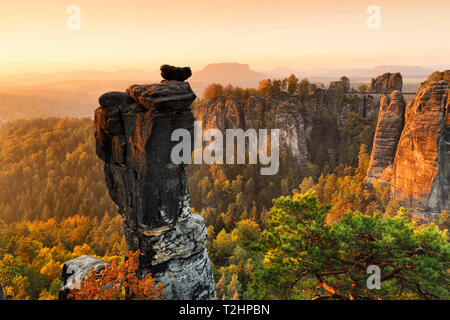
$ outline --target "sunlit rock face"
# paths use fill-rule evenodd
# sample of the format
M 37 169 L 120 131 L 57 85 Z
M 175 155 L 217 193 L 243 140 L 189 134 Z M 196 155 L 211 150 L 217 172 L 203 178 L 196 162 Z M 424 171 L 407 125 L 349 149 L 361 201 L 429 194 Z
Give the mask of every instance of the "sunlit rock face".
M 449 178 L 449 140 L 448 98 L 449 86 L 445 81 L 431 83 L 420 89 L 415 97 L 407 106 L 405 116 L 405 125 L 399 140 L 393 166 L 391 185 L 393 196 L 407 206 L 432 216 L 450 208 L 448 196 Z
M 392 198 L 400 201 L 401 205 L 410 208 L 419 216 L 425 219 L 435 218 L 443 210 L 450 210 L 450 204 L 448 196 L 450 183 L 450 148 L 449 87 L 446 81 L 434 81 L 421 87 L 414 98 L 405 109 L 400 93 L 396 91 L 392 92 L 389 99 L 382 98 L 371 160 L 367 178 L 369 184 L 375 181 L 386 183 L 390 186 Z
M 65 300 L 69 294 L 70 290 L 78 288 L 83 283 L 83 279 L 92 271 L 98 274 L 105 269 L 106 263 L 100 259 L 90 256 L 85 255 L 65 262 L 62 269 L 62 276 L 61 278 L 62 286 L 58 294 L 58 298 L 61 300 Z
M 172 148 L 179 142 L 171 140 L 172 132 L 177 129 L 187 129 L 191 135 L 191 149 L 194 145 L 193 138 L 194 117 L 189 107 L 196 97 L 187 82 L 172 80 L 164 80 L 160 83 L 147 85 L 133 85 L 125 92 L 109 92 L 100 97 L 100 107 L 95 111 L 96 142 L 97 154 L 105 163 L 105 179 L 111 197 L 118 207 L 124 222 L 124 228 L 128 249 L 133 251 L 140 250 L 139 271 L 141 277 L 151 272 L 157 281 L 165 284 L 164 299 L 213 299 L 214 283 L 210 263 L 205 247 L 206 229 L 202 217 L 192 214 L 185 170 L 185 165 L 175 165 L 170 158 Z M 185 71 L 165 67 L 164 71 L 179 72 Z

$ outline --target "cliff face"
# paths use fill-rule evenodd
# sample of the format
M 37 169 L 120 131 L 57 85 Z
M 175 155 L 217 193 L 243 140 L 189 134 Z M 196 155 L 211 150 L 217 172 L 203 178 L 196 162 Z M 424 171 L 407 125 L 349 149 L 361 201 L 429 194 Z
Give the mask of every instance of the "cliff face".
M 399 141 L 393 167 L 393 174 L 391 184 L 393 196 L 407 206 L 432 215 L 441 211 L 450 209 L 450 204 L 448 200 L 448 193 L 449 171 L 448 102 L 448 84 L 442 81 L 431 83 L 420 89 L 416 96 L 408 105 L 405 116 L 405 125 Z
M 405 103 L 401 94 L 399 91 L 393 91 L 389 97 L 385 96 L 381 98 L 380 106 L 377 125 L 367 177 L 368 182 L 372 182 L 375 178 L 380 182 L 389 183 L 392 175 L 392 166 L 399 138 L 403 129 L 404 123 Z
M 189 107 L 196 97 L 187 82 L 173 80 L 144 86 L 132 85 L 126 92 L 110 92 L 99 98 L 100 106 L 95 113 L 97 154 L 105 163 L 105 174 L 107 186 L 112 199 L 116 203 L 123 218 L 125 235 L 129 250 L 140 250 L 139 273 L 143 276 L 151 272 L 155 279 L 165 285 L 164 299 L 213 299 L 214 283 L 210 263 L 205 247 L 206 229 L 202 217 L 191 213 L 190 201 L 184 165 L 174 165 L 170 159 L 171 150 L 178 142 L 171 142 L 171 135 L 174 130 L 182 128 L 188 130 L 193 140 L 193 127 L 194 117 Z
M 404 103 L 399 93 L 395 91 L 391 94 L 390 101 L 382 98 L 377 128 L 374 141 L 374 147 L 368 172 L 368 181 L 372 183 L 375 179 L 390 185 L 392 198 L 399 200 L 402 205 L 407 207 L 426 218 L 434 216 L 442 211 L 450 209 L 450 203 L 448 198 L 450 178 L 450 160 L 449 105 L 448 98 L 449 86 L 445 81 L 434 82 L 423 85 L 414 98 L 407 106 L 403 116 Z
M 374 93 L 390 93 L 393 91 L 397 90 L 401 92 L 403 84 L 402 81 L 402 77 L 400 73 L 386 73 L 381 75 L 376 78 L 371 80 L 370 85 L 369 83 L 368 91 Z
M 344 76 L 337 81 L 330 82 L 328 89 L 316 88 L 311 94 L 312 98 L 310 102 L 318 108 L 324 107 L 334 114 L 335 114 L 339 122 L 342 123 L 347 119 L 350 112 L 355 112 L 366 118 L 373 120 L 377 119 L 381 98 L 385 95 L 392 91 L 390 90 L 368 91 L 371 93 L 363 94 L 357 94 L 351 91 L 350 80 L 348 77 Z M 393 82 L 397 88 L 402 88 L 402 78 L 400 74 L 395 74 Z M 378 79 L 383 79 L 383 75 L 376 78 Z M 389 76 L 386 83 L 389 84 Z M 372 79 L 372 83 L 375 83 L 375 79 Z M 379 80 L 379 84 L 384 81 Z
M 246 99 L 239 99 L 229 96 L 228 98 L 220 97 L 205 101 L 201 101 L 193 110 L 194 115 L 197 120 L 202 122 L 203 129 L 217 128 L 224 133 L 226 129 L 233 129 L 240 128 L 245 130 L 250 129 L 280 129 L 280 147 L 285 149 L 293 158 L 298 165 L 303 165 L 306 163 L 307 155 L 305 124 L 303 119 L 297 106 L 291 103 L 257 96 L 252 96 Z

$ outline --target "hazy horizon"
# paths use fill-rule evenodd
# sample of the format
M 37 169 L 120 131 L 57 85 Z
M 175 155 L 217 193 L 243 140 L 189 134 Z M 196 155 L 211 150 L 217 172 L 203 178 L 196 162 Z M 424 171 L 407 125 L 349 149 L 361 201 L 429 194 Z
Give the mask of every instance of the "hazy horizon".
M 288 65 L 276 65 L 259 68 L 254 67 L 249 63 L 234 61 L 224 61 L 220 62 L 207 63 L 197 68 L 191 68 L 193 72 L 204 70 L 205 67 L 216 64 L 220 65 L 223 64 L 234 64 L 249 65 L 250 70 L 263 73 L 266 72 L 270 72 L 284 69 L 290 71 L 306 71 L 320 73 L 324 73 L 345 70 L 375 70 L 380 67 L 392 67 L 393 70 L 397 67 L 402 68 L 411 68 L 416 67 L 426 70 L 442 70 L 450 68 L 450 64 L 431 65 L 401 65 L 389 64 L 369 65 L 357 67 L 348 66 L 322 67 L 313 67 L 309 66 L 299 67 L 296 68 Z M 49 71 L 2 72 L 0 69 L 0 76 L 17 76 L 31 74 L 42 74 L 40 75 L 59 73 L 74 73 L 91 72 L 112 73 L 136 71 L 143 72 L 159 72 L 159 69 L 163 62 L 161 62 L 153 67 L 147 68 L 104 68 L 106 69 L 96 68 L 65 69 Z M 182 63 L 177 66 L 189 66 Z
M 254 71 L 261 71 L 282 67 L 297 69 L 346 68 L 369 68 L 381 65 L 436 66 L 449 64 L 450 43 L 443 38 L 438 30 L 449 30 L 450 22 L 445 16 L 450 10 L 450 1 L 436 0 L 423 7 L 423 1 L 371 1 L 349 0 L 338 2 L 327 0 L 315 3 L 297 0 L 261 1 L 250 0 L 244 1 L 231 0 L 226 2 L 196 0 L 163 2 L 131 0 L 114 2 L 102 0 L 53 1 L 49 0 L 35 1 L 28 0 L 17 2 L 1 2 L 0 10 L 0 74 L 5 75 L 11 74 L 65 72 L 85 70 L 118 71 L 126 69 L 157 70 L 161 64 L 188 65 L 194 70 L 199 70 L 210 63 L 233 62 L 248 63 Z M 381 28 L 373 31 L 366 26 L 369 15 L 366 9 L 371 5 L 377 5 L 381 11 Z M 80 7 L 80 29 L 68 30 L 67 21 L 71 14 L 66 11 L 71 4 Z

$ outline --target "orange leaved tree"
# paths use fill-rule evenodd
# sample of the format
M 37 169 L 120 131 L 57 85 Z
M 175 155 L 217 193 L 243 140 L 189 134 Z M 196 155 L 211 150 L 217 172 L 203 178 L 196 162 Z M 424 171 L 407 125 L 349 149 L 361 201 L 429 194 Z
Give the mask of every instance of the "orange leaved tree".
M 83 280 L 84 281 L 79 289 L 72 289 L 68 295 L 68 299 L 81 300 L 158 300 L 162 298 L 163 294 L 163 284 L 156 285 L 154 278 L 149 274 L 141 280 L 137 278 L 136 273 L 138 266 L 138 262 L 139 250 L 135 252 L 130 251 L 126 260 L 119 264 L 115 260 L 98 274 L 92 270 Z

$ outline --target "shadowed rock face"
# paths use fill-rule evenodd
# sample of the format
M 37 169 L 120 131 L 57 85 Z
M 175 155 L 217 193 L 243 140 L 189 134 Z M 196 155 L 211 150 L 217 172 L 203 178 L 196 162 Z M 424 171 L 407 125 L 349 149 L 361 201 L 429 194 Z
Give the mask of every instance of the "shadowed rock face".
M 306 130 L 304 121 L 300 113 L 294 104 L 283 103 L 276 107 L 273 118 L 273 123 L 272 128 L 280 128 L 280 146 L 289 152 L 291 156 L 295 159 L 297 163 L 302 165 L 306 163 L 307 161 L 308 152 L 306 142 Z
M 97 151 L 98 156 L 105 161 L 105 173 L 107 185 L 112 198 L 127 217 L 127 223 L 143 230 L 153 230 L 160 227 L 166 228 L 175 223 L 181 216 L 189 213 L 182 210 L 184 202 L 189 200 L 187 185 L 187 179 L 184 172 L 184 167 L 172 164 L 170 160 L 170 153 L 176 142 L 171 142 L 171 134 L 176 129 L 183 128 L 189 130 L 193 134 L 193 123 L 194 119 L 188 107 L 196 95 L 192 95 L 188 100 L 182 95 L 175 96 L 172 91 L 166 88 L 161 89 L 156 85 L 143 86 L 132 86 L 127 90 L 132 94 L 114 92 L 103 95 L 100 99 L 101 107 L 97 109 L 95 114 Z M 155 91 L 159 92 L 165 91 L 173 96 L 158 95 L 157 102 L 152 102 L 151 98 Z M 167 107 L 167 101 L 172 101 L 174 108 Z M 172 83 L 158 85 L 161 86 L 172 86 Z M 142 104 L 135 101 L 132 96 L 136 97 Z M 178 83 L 186 88 L 186 83 Z M 180 108 L 185 103 L 184 111 Z
M 206 230 L 202 217 L 191 213 L 190 201 L 184 165 L 176 165 L 171 162 L 170 156 L 172 149 L 178 142 L 171 142 L 172 132 L 177 129 L 187 129 L 191 134 L 191 148 L 193 148 L 193 128 L 194 118 L 189 106 L 196 97 L 187 82 L 175 81 L 164 81 L 160 84 L 140 85 L 133 85 L 125 92 L 110 92 L 100 97 L 100 107 L 95 111 L 96 141 L 97 154 L 105 163 L 105 179 L 111 197 L 118 206 L 124 222 L 124 228 L 128 249 L 133 251 L 140 250 L 139 272 L 143 276 L 151 272 L 157 281 L 165 284 L 164 299 L 213 299 L 214 284 L 209 259 L 205 250 Z
M 404 123 L 405 103 L 401 94 L 399 91 L 393 91 L 388 99 L 386 96 L 381 98 L 380 106 L 377 125 L 367 177 L 368 182 L 372 182 L 375 178 L 380 182 L 389 183 L 392 173 L 392 165 L 397 147 L 397 143 L 402 132 Z

